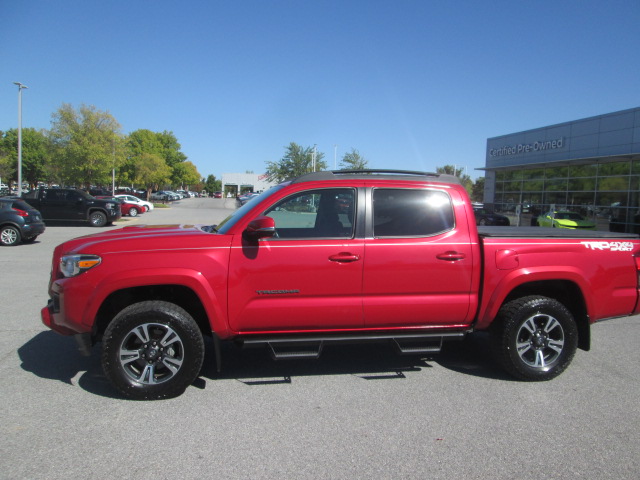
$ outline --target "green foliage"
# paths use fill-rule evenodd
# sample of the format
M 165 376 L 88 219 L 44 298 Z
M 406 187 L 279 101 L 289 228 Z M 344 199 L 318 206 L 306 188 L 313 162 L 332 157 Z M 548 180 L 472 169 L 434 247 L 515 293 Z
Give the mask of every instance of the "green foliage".
M 61 167 L 59 173 L 65 183 L 87 186 L 105 184 L 110 183 L 111 171 L 117 164 L 122 162 L 123 151 L 121 147 L 122 137 L 119 124 L 111 114 L 100 111 L 93 106 L 82 105 L 79 110 L 75 110 L 70 104 L 64 104 L 52 116 L 52 128 L 48 134 L 53 145 L 54 158 Z
M 44 131 L 40 131 L 33 128 L 22 128 L 22 171 L 23 181 L 26 181 L 33 186 L 46 174 L 45 168 L 49 157 L 51 153 L 51 144 Z M 15 174 L 17 170 L 18 133 L 17 129 L 11 129 L 0 134 L 0 177 L 17 179 Z
M 368 161 L 363 157 L 359 154 L 358 150 L 352 148 L 350 152 L 346 153 L 341 160 L 340 163 L 341 170 L 363 170 L 368 168 Z
M 461 183 L 465 188 L 471 198 L 473 191 L 473 182 L 468 174 L 463 174 L 465 168 L 456 168 L 456 166 L 450 165 L 446 165 L 443 167 L 437 167 L 436 173 L 453 175 L 458 177 Z
M 196 167 L 193 163 L 188 161 L 184 161 L 173 166 L 172 183 L 175 185 L 179 185 L 183 187 L 187 187 L 191 185 L 197 184 L 200 180 L 200 175 Z
M 286 149 L 285 155 L 277 162 L 268 161 L 267 164 L 266 174 L 269 181 L 279 183 L 313 171 L 313 161 L 314 147 L 308 147 L 304 148 L 292 141 Z M 315 156 L 315 171 L 322 171 L 327 169 L 327 164 L 323 160 L 324 154 L 318 151 Z
M 221 180 L 217 180 L 215 176 L 213 175 L 208 175 L 207 179 L 206 179 L 204 188 L 209 193 L 222 190 L 222 184 Z
M 471 199 L 474 202 L 484 202 L 484 197 L 485 177 L 478 177 L 474 183 L 472 188 Z

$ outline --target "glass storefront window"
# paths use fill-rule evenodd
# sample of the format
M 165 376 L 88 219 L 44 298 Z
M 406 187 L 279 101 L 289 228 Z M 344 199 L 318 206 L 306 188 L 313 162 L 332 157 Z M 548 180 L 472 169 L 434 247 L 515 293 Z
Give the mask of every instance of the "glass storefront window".
M 591 191 L 595 190 L 596 180 L 595 178 L 568 178 L 568 191 Z
M 608 176 L 629 175 L 630 171 L 630 161 L 625 162 L 605 163 L 599 165 L 598 176 Z
M 562 192 L 566 192 L 567 188 L 567 179 L 556 179 L 554 180 L 547 180 L 545 183 L 545 190 L 548 191 Z
M 527 191 L 528 192 L 532 191 L 541 192 L 544 190 L 544 181 L 542 180 L 527 180 L 523 182 L 523 191 Z
M 567 178 L 568 174 L 568 166 L 564 166 L 562 167 L 547 168 L 545 172 L 545 178 L 549 179 L 562 178 Z
M 588 165 L 573 165 L 569 167 L 569 172 L 568 176 L 571 178 L 590 177 L 595 177 L 597 174 L 597 164 L 592 164 Z
M 526 179 L 543 179 L 544 177 L 544 169 L 540 168 L 536 169 L 532 169 L 524 170 L 523 173 L 523 178 Z
M 616 177 L 606 177 L 598 179 L 598 191 L 623 191 L 625 192 L 629 190 L 629 176 L 618 176 Z

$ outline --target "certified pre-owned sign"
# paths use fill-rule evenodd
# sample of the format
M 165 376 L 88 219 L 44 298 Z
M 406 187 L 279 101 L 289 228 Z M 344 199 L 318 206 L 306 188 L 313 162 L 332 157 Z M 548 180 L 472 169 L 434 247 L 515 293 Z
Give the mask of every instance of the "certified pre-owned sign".
M 512 146 L 508 145 L 497 148 L 493 148 L 489 150 L 490 156 L 494 157 L 515 155 L 519 154 L 549 150 L 560 149 L 564 147 L 564 137 L 554 140 L 541 141 L 525 144 L 520 144 Z

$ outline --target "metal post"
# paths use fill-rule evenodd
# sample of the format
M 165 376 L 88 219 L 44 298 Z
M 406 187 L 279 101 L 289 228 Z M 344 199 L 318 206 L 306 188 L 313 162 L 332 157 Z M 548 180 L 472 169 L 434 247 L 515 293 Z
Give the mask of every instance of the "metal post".
M 18 182 L 17 191 L 17 196 L 20 197 L 22 193 L 22 90 L 28 88 L 28 87 L 18 82 L 13 83 L 18 86 L 18 155 L 17 178 Z

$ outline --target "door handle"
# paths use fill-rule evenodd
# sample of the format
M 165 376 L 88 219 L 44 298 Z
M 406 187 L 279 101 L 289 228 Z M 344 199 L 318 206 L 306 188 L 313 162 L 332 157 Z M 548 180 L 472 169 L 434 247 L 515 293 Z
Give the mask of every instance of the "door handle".
M 360 257 L 359 255 L 355 255 L 348 252 L 343 252 L 338 254 L 330 256 L 329 259 L 330 261 L 342 263 L 348 263 L 357 261 L 361 258 Z
M 452 251 L 446 251 L 448 252 L 441 253 L 435 256 L 439 259 L 447 261 L 457 261 L 466 258 L 466 255 L 463 253 Z

